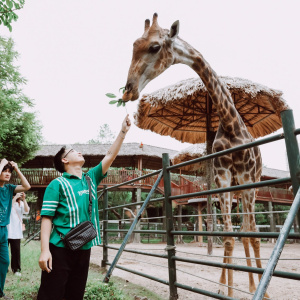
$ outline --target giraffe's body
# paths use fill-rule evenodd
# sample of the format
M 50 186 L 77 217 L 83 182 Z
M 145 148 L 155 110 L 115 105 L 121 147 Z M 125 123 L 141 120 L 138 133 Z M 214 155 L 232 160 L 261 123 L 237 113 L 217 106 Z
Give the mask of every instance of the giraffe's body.
M 213 70 L 200 53 L 183 40 L 178 37 L 179 25 L 178 20 L 172 25 L 170 31 L 159 27 L 156 14 L 154 14 L 152 27 L 147 19 L 145 25 L 145 31 L 142 37 L 136 40 L 134 44 L 133 55 L 123 100 L 126 101 L 138 99 L 140 91 L 153 79 L 158 76 L 169 67 L 174 64 L 181 63 L 188 65 L 199 75 L 206 87 L 219 116 L 219 127 L 213 145 L 213 153 L 251 142 L 253 139 L 236 108 L 229 92 Z M 243 150 L 214 159 L 213 166 L 216 185 L 220 188 L 236 185 L 247 184 L 260 181 L 262 165 L 260 152 L 258 146 L 250 149 Z M 243 211 L 248 213 L 255 212 L 255 189 L 242 191 L 242 197 Z M 250 257 L 249 242 L 251 243 L 256 258 L 260 258 L 260 240 L 256 238 L 242 238 L 246 255 Z M 231 214 L 232 194 L 224 193 L 219 196 L 222 213 Z M 242 231 L 256 231 L 255 216 L 251 214 L 243 216 Z M 224 242 L 224 256 L 231 256 L 234 248 L 234 237 L 225 237 Z M 224 215 L 225 231 L 232 231 L 231 215 Z M 249 287 L 251 293 L 256 289 L 252 273 L 249 273 Z M 228 270 L 228 285 L 233 287 L 233 275 L 232 270 Z M 226 284 L 226 270 L 223 268 L 220 283 Z M 224 263 L 232 263 L 232 258 L 224 258 Z M 233 296 L 233 290 L 228 287 L 228 295 Z M 256 260 L 257 267 L 261 267 L 260 259 Z M 251 262 L 249 258 L 246 265 L 251 266 Z M 222 285 L 220 292 L 225 293 Z

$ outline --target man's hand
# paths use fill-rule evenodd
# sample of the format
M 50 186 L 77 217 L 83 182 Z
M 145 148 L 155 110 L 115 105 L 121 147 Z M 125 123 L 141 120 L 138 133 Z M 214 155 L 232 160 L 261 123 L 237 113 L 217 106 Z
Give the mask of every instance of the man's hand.
M 110 147 L 106 155 L 102 161 L 102 168 L 103 176 L 107 171 L 109 167 L 110 167 L 117 155 L 120 149 L 125 138 L 126 134 L 130 128 L 131 124 L 128 113 L 122 123 L 122 127 L 121 130 L 113 144 Z
M 15 161 L 10 161 L 11 164 L 14 169 L 14 170 L 18 170 L 18 166 L 17 163 L 13 162 Z
M 122 126 L 122 133 L 124 130 L 124 133 L 127 133 L 129 131 L 131 124 L 131 122 L 129 118 L 129 114 L 127 114 L 127 115 L 123 121 Z
M 52 256 L 50 251 L 48 250 L 46 251 L 42 251 L 39 260 L 39 265 L 43 272 L 44 271 L 45 271 L 49 273 L 52 271 Z

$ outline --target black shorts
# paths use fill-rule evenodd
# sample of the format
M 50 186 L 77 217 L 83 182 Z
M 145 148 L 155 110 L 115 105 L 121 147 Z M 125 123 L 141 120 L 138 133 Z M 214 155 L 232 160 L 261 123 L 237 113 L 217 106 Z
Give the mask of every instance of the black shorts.
M 90 257 L 91 249 L 87 250 L 79 250 L 73 251 L 65 248 L 57 247 L 50 243 L 50 251 L 52 255 L 52 271 L 49 273 L 42 271 L 41 279 L 41 283 L 37 299 L 40 300 L 82 300 L 84 295 L 85 288 L 88 274 Z

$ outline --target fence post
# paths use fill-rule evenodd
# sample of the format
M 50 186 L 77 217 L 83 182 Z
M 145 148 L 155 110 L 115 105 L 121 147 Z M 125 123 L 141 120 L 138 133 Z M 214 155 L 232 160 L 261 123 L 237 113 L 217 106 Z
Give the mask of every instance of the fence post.
M 170 165 L 169 154 L 164 152 L 162 157 L 163 169 L 164 188 L 165 200 L 165 207 L 166 223 L 167 241 L 167 245 L 166 249 L 168 254 L 168 262 L 169 280 L 170 300 L 174 300 L 178 299 L 177 288 L 174 284 L 176 281 L 176 264 L 175 260 L 172 260 L 172 257 L 175 256 L 175 249 L 174 236 L 170 233 L 173 229 L 172 199 L 171 201 L 169 198 L 171 195 L 171 185 L 170 172 L 166 168 Z
M 299 149 L 296 137 L 294 133 L 295 129 L 294 120 L 292 110 L 287 110 L 282 112 L 281 111 L 281 115 L 283 127 L 286 146 L 289 165 L 294 194 L 295 198 L 291 207 L 288 215 L 281 230 L 274 248 L 266 266 L 260 281 L 253 298 L 255 300 L 259 300 L 263 299 L 268 286 L 271 280 L 273 272 L 274 272 L 290 230 L 294 220 L 298 211 L 298 217 L 299 219 L 300 196 L 299 184 L 300 168 L 300 158 Z
M 285 140 L 287 152 L 287 155 L 292 183 L 294 196 L 296 196 L 297 192 L 299 188 L 300 178 L 300 159 L 299 148 L 296 135 L 294 134 L 295 126 L 293 114 L 292 110 L 288 110 L 281 112 L 281 116 L 284 133 Z M 298 230 L 300 233 L 300 213 L 298 210 L 298 222 L 299 226 Z
M 103 258 L 101 262 L 101 267 L 106 267 L 106 263 L 108 262 L 108 251 L 107 247 L 108 241 L 107 231 L 106 231 L 108 227 L 108 209 L 107 211 L 108 205 L 108 191 L 106 190 L 106 186 L 104 186 L 104 190 L 103 209 L 103 225 L 102 229 L 103 233 Z

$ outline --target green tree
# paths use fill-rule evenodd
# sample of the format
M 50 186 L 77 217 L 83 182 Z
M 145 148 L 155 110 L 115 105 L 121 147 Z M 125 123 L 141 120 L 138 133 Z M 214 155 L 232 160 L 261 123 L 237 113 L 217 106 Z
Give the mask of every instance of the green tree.
M 36 203 L 38 199 L 37 195 L 35 195 L 32 191 L 31 193 L 30 191 L 26 193 L 26 199 L 27 203 L 34 203 L 34 204 Z
M 33 108 L 33 101 L 24 94 L 22 88 L 26 83 L 25 79 L 19 72 L 19 68 L 14 63 L 18 56 L 18 54 L 14 49 L 14 43 L 11 38 L 7 39 L 0 36 L 0 158 L 6 158 L 21 164 L 34 157 L 34 153 L 38 150 L 41 139 L 41 126 L 36 118 L 35 113 L 28 111 Z
M 20 9 L 23 8 L 24 4 L 25 4 L 25 0 L 15 0 L 17 1 L 11 0 L 0 0 L 0 25 L 2 24 L 7 27 L 10 31 L 12 31 L 12 27 L 11 25 L 12 21 L 17 21 L 18 17 L 18 16 L 15 12 L 15 11 Z
M 92 139 L 87 142 L 90 144 L 112 144 L 115 138 L 115 133 L 111 131 L 111 130 L 108 124 L 105 124 L 100 126 L 99 132 L 96 138 L 97 139 Z

